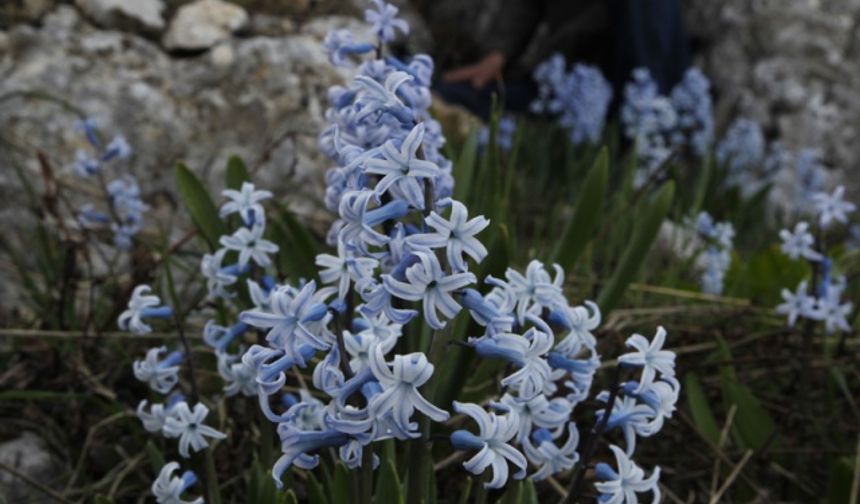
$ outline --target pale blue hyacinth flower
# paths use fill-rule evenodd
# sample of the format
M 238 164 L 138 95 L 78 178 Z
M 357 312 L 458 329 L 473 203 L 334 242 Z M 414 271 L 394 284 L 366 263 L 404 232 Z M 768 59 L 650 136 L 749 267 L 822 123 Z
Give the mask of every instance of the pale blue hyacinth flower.
M 368 406 L 368 410 L 371 416 L 378 418 L 390 412 L 397 427 L 404 431 L 415 431 L 418 425 L 409 421 L 416 409 L 436 422 L 443 422 L 449 418 L 449 413 L 433 405 L 418 392 L 418 388 L 428 381 L 432 375 L 434 368 L 423 353 L 417 352 L 405 355 L 396 355 L 390 365 L 386 362 L 380 346 L 376 346 L 370 357 L 369 364 L 374 376 L 382 387 L 382 392 L 374 397 Z M 415 432 L 416 437 L 421 433 Z
M 365 303 L 358 307 L 358 311 L 367 316 L 375 316 L 382 313 L 390 320 L 399 324 L 406 324 L 413 318 L 419 314 L 416 310 L 395 308 L 392 302 L 392 293 L 381 283 L 372 278 L 366 278 L 359 282 L 356 286 L 358 292 L 361 296 Z
M 670 419 L 675 410 L 681 387 L 679 381 L 673 376 L 664 376 L 660 380 L 653 382 L 651 386 L 639 394 L 635 394 L 638 382 L 625 382 L 623 389 L 626 394 L 633 395 L 652 409 L 654 413 L 653 417 L 648 423 L 637 427 L 642 436 L 649 436 L 658 432 L 663 426 L 665 419 Z
M 566 306 L 551 313 L 550 320 L 563 326 L 568 332 L 564 339 L 556 345 L 555 350 L 568 357 L 578 355 L 583 347 L 593 349 L 596 345 L 596 339 L 592 332 L 599 327 L 601 320 L 601 314 L 598 304 L 585 299 L 583 306 L 570 307 Z
M 677 130 L 673 133 L 672 140 L 675 145 L 688 145 L 696 156 L 701 156 L 706 154 L 713 140 L 714 128 L 714 121 L 711 96 L 710 95 L 710 82 L 698 68 L 691 68 L 686 71 L 682 80 L 673 89 L 670 95 L 673 106 L 677 114 Z
M 353 39 L 352 33 L 348 30 L 344 29 L 330 31 L 324 39 L 324 46 L 329 56 L 331 64 L 338 67 L 352 67 L 353 63 L 349 57 L 355 55 L 365 54 L 374 50 L 374 46 L 369 43 L 356 43 Z
M 464 253 L 480 264 L 488 253 L 487 249 L 475 236 L 489 225 L 490 221 L 483 216 L 479 216 L 469 219 L 467 208 L 461 202 L 450 199 L 446 199 L 439 202 L 441 206 L 451 205 L 450 217 L 446 219 L 434 211 L 424 219 L 426 224 L 435 232 L 412 234 L 406 238 L 406 242 L 415 249 L 431 249 L 444 248 L 449 265 L 456 271 L 463 272 L 469 269 L 463 257 Z
M 306 344 L 318 350 L 327 350 L 330 344 L 324 340 L 314 324 L 323 320 L 327 315 L 327 306 L 323 301 L 333 293 L 333 289 L 325 288 L 317 291 L 315 281 L 311 281 L 299 290 L 286 286 L 276 288 L 271 294 L 270 310 L 256 308 L 240 313 L 240 321 L 257 328 L 268 329 L 266 340 L 275 347 L 284 350 L 288 357 L 304 366 L 304 358 L 300 350 L 302 345 Z
M 243 396 L 250 397 L 254 397 L 258 395 L 257 370 L 247 364 L 237 356 L 232 355 L 222 352 L 216 352 L 217 368 L 220 375 L 225 382 L 223 389 L 227 397 L 242 393 Z
M 531 462 L 540 468 L 529 477 L 536 482 L 553 475 L 573 468 L 580 458 L 577 451 L 579 440 L 579 433 L 574 422 L 568 422 L 568 438 L 560 448 L 554 441 L 555 437 L 550 431 L 544 428 L 538 429 L 532 434 L 531 439 L 528 435 L 521 441 L 526 455 Z
M 340 218 L 332 227 L 332 232 L 336 234 L 339 241 L 352 246 L 364 255 L 370 255 L 366 246 L 371 245 L 379 247 L 386 245 L 390 241 L 390 237 L 375 230 L 374 227 L 380 225 L 386 221 L 399 219 L 408 213 L 408 204 L 401 200 L 395 200 L 373 209 L 368 209 L 371 202 L 378 202 L 380 196 L 372 190 L 364 190 L 348 191 L 342 195 L 339 206 L 339 214 Z
M 152 332 L 152 328 L 143 321 L 146 319 L 170 319 L 173 315 L 173 311 L 171 307 L 161 304 L 160 298 L 155 295 L 149 295 L 151 288 L 147 285 L 138 285 L 134 289 L 126 310 L 122 312 L 118 318 L 118 327 L 124 331 L 130 331 L 135 334 L 142 335 Z
M 819 215 L 819 223 L 823 228 L 827 228 L 832 222 L 836 221 L 842 223 L 847 223 L 847 214 L 854 212 L 856 209 L 856 204 L 844 200 L 844 194 L 845 190 L 844 186 L 840 185 L 830 194 L 823 192 L 813 194 L 812 200 Z
M 378 264 L 378 260 L 371 257 L 356 256 L 355 246 L 345 244 L 343 240 L 338 240 L 337 255 L 325 254 L 317 254 L 315 264 L 320 267 L 319 276 L 323 284 L 337 284 L 338 299 L 343 300 L 347 297 L 350 287 L 353 283 L 357 284 L 364 279 L 371 277 Z
M 250 229 L 246 227 L 242 227 L 237 230 L 231 235 L 220 236 L 219 243 L 229 250 L 237 251 L 239 255 L 238 265 L 243 269 L 252 260 L 258 265 L 265 268 L 271 264 L 271 260 L 268 255 L 277 253 L 279 249 L 278 245 L 262 237 L 265 230 L 265 220 L 260 218 Z
M 100 172 L 101 165 L 98 160 L 93 157 L 90 153 L 82 149 L 78 149 L 75 153 L 75 160 L 72 166 L 73 171 L 80 177 L 84 178 L 96 175 Z
M 552 347 L 554 342 L 553 334 L 538 330 L 531 327 L 523 336 L 513 335 L 500 335 L 496 338 L 507 338 L 506 343 L 507 350 L 516 353 L 516 366 L 520 368 L 500 381 L 503 387 L 510 387 L 517 390 L 519 397 L 526 400 L 531 399 L 542 392 L 546 383 L 549 379 L 551 372 L 546 356 Z
M 445 275 L 435 254 L 422 252 L 416 252 L 419 261 L 406 269 L 405 274 L 407 282 L 398 281 L 391 275 L 382 275 L 383 285 L 393 296 L 410 301 L 422 301 L 423 313 L 426 321 L 434 329 L 442 329 L 447 324 L 438 317 L 437 310 L 449 319 L 455 317 L 461 308 L 452 296 L 452 292 L 477 282 L 474 274 L 468 272 L 456 273 Z
M 286 422 L 278 425 L 277 431 L 281 441 L 282 455 L 273 466 L 272 473 L 276 485 L 279 489 L 283 488 L 282 473 L 292 465 L 307 470 L 315 468 L 319 462 L 319 455 L 312 455 L 308 453 L 324 448 L 344 446 L 351 439 L 350 435 L 331 428 L 323 430 L 305 431 L 300 430 L 290 423 Z
M 283 350 L 276 350 L 258 345 L 253 345 L 242 357 L 243 362 L 248 366 L 256 370 L 256 381 L 264 395 L 271 395 L 279 392 L 286 382 L 285 373 L 295 366 L 305 367 L 308 360 L 314 356 L 317 350 L 313 346 L 306 344 L 301 344 L 295 356 L 287 353 Z
M 101 162 L 108 162 L 117 159 L 126 159 L 131 155 L 132 149 L 123 135 L 116 135 L 107 146 L 101 156 Z
M 141 421 L 145 430 L 155 433 L 161 433 L 167 419 L 172 413 L 173 408 L 180 403 L 185 402 L 185 398 L 180 393 L 174 393 L 168 399 L 166 403 L 153 403 L 147 412 L 148 400 L 142 400 L 139 404 L 136 410 L 136 414 Z
M 365 171 L 369 174 L 381 175 L 382 179 L 375 186 L 376 193 L 381 195 L 395 188 L 411 206 L 422 209 L 434 202 L 424 202 L 424 190 L 418 179 L 432 179 L 439 175 L 440 171 L 439 167 L 432 162 L 418 157 L 418 152 L 423 140 L 425 127 L 424 123 L 420 121 L 403 140 L 398 149 L 390 139 L 383 145 L 380 153 L 382 158 L 370 158 L 365 163 Z
M 519 427 L 517 439 L 520 443 L 524 443 L 535 426 L 551 431 L 553 438 L 559 437 L 572 412 L 572 405 L 566 398 L 557 397 L 550 400 L 545 394 L 539 394 L 530 399 L 525 400 L 506 393 L 499 402 L 510 410 L 516 412 L 519 418 Z
M 164 435 L 170 438 L 179 438 L 179 454 L 187 459 L 190 455 L 189 448 L 196 452 L 206 448 L 210 445 L 206 438 L 219 439 L 226 439 L 226 434 L 204 424 L 209 409 L 202 403 L 196 403 L 192 412 L 187 402 L 179 402 L 172 410 L 165 422 L 163 429 Z
M 562 290 L 564 278 L 564 271 L 558 264 L 553 265 L 556 274 L 554 279 L 550 277 L 543 264 L 537 260 L 532 260 L 527 267 L 525 276 L 512 268 L 507 269 L 505 275 L 513 294 L 517 300 L 516 315 L 520 324 L 524 324 L 527 313 L 538 313 L 545 308 L 552 310 L 557 307 L 566 305 Z
M 616 466 L 615 470 L 608 464 L 602 462 L 597 464 L 595 468 L 595 475 L 598 481 L 594 484 L 600 495 L 597 500 L 601 504 L 638 504 L 639 500 L 636 494 L 650 492 L 654 494 L 652 502 L 657 503 L 661 501 L 661 492 L 659 487 L 660 467 L 655 467 L 651 475 L 647 479 L 643 470 L 635 464 L 623 450 L 613 444 L 609 446 L 615 457 Z
M 633 396 L 619 396 L 615 398 L 615 402 L 606 425 L 606 431 L 617 428 L 622 431 L 625 440 L 627 456 L 632 456 L 635 450 L 637 435 L 646 437 L 654 433 L 649 427 L 651 421 L 656 415 L 654 409 L 647 404 L 641 403 Z M 607 402 L 609 397 L 609 391 L 603 391 L 595 397 L 598 401 Z M 606 409 L 600 409 L 595 412 L 597 422 L 602 422 Z M 644 390 L 650 390 L 654 383 Z
M 203 334 L 203 339 L 206 344 L 215 349 L 217 353 L 223 353 L 233 341 L 240 337 L 250 329 L 249 325 L 242 322 L 238 322 L 229 327 L 226 327 L 216 324 L 214 320 L 208 320 L 204 327 Z
M 786 229 L 780 231 L 779 235 L 782 241 L 780 248 L 783 253 L 793 260 L 803 258 L 816 263 L 822 259 L 822 255 L 818 252 L 814 250 L 815 239 L 809 229 L 809 223 L 802 221 L 796 224 L 793 231 Z
M 824 296 L 820 297 L 817 302 L 817 310 L 818 316 L 825 324 L 825 328 L 828 334 L 835 332 L 837 329 L 844 332 L 848 332 L 852 329 L 848 321 L 848 317 L 851 313 L 853 309 L 853 303 L 849 302 L 841 303 L 841 295 L 844 288 L 844 284 L 831 284 Z
M 451 445 L 458 450 L 478 452 L 475 456 L 463 463 L 464 468 L 472 474 L 481 475 L 487 468 L 492 467 L 492 479 L 484 484 L 485 488 L 502 488 L 507 481 L 509 475 L 508 460 L 519 470 L 512 476 L 516 479 L 523 479 L 526 474 L 527 461 L 524 455 L 510 443 L 515 437 L 519 429 L 519 419 L 516 413 L 508 412 L 503 415 L 487 412 L 476 404 L 453 401 L 453 407 L 456 412 L 471 417 L 478 425 L 479 433 L 476 435 L 467 430 L 457 430 L 450 435 Z
M 766 143 L 759 122 L 746 118 L 737 118 L 729 127 L 724 138 L 717 147 L 716 155 L 718 162 L 727 164 L 729 171 L 729 180 L 736 184 L 746 179 L 744 174 L 757 169 L 763 164 L 765 157 L 765 151 Z
M 405 83 L 414 78 L 405 72 L 396 71 L 389 74 L 382 85 L 371 77 L 364 75 L 359 75 L 354 78 L 352 86 L 355 90 L 360 92 L 356 97 L 357 104 L 360 108 L 355 114 L 355 121 L 360 121 L 373 114 L 380 112 L 388 112 L 403 123 L 410 123 L 414 121 L 414 115 L 411 109 L 405 105 L 397 95 L 398 89 Z
M 207 290 L 209 299 L 222 298 L 228 299 L 236 295 L 227 291 L 226 287 L 235 283 L 242 270 L 238 264 L 226 267 L 222 266 L 224 258 L 228 251 L 225 247 L 217 250 L 214 254 L 204 254 L 201 260 L 200 267 L 201 274 L 207 281 Z
M 265 190 L 256 190 L 254 184 L 247 182 L 243 182 L 240 190 L 226 189 L 222 191 L 222 195 L 230 199 L 222 205 L 218 214 L 223 218 L 233 213 L 238 213 L 245 225 L 249 227 L 261 221 L 265 218 L 265 211 L 260 202 L 264 200 L 272 197 L 272 192 Z
M 675 353 L 668 350 L 663 350 L 667 331 L 660 325 L 651 343 L 643 335 L 635 334 L 629 337 L 626 342 L 626 346 L 635 349 L 635 352 L 624 354 L 618 358 L 618 363 L 629 366 L 642 368 L 640 383 L 635 393 L 639 393 L 651 386 L 658 373 L 664 376 L 675 376 Z
M 784 288 L 781 293 L 784 302 L 776 307 L 776 313 L 787 316 L 788 327 L 793 327 L 798 317 L 816 319 L 820 319 L 820 314 L 817 309 L 815 297 L 809 295 L 806 281 L 801 281 L 794 292 Z
M 174 351 L 168 354 L 165 358 L 161 359 L 160 356 L 167 352 L 167 348 L 163 346 L 149 349 L 147 352 L 146 358 L 142 360 L 135 360 L 133 364 L 133 372 L 136 378 L 140 381 L 148 384 L 151 389 L 162 394 L 168 394 L 178 382 L 179 364 L 184 360 L 184 353 L 180 351 Z
M 409 35 L 409 24 L 404 20 L 396 17 L 399 11 L 397 7 L 381 0 L 372 0 L 376 10 L 368 9 L 364 11 L 366 21 L 373 24 L 370 31 L 379 39 L 379 44 L 386 44 L 394 40 L 395 36 L 395 30 L 398 30 L 405 35 Z
M 158 477 L 151 486 L 151 490 L 158 504 L 203 504 L 204 500 L 200 497 L 192 500 L 184 500 L 181 496 L 191 487 L 196 484 L 197 478 L 194 472 L 185 470 L 179 478 L 173 475 L 180 467 L 177 462 L 168 462 L 161 470 Z

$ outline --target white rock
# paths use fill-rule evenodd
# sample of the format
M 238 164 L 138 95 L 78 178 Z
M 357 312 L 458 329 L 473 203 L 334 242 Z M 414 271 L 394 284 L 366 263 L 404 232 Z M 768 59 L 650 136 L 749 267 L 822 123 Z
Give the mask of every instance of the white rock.
M 165 8 L 163 0 L 76 0 L 76 4 L 87 16 L 100 25 L 110 28 L 119 29 L 135 29 L 150 33 L 159 33 L 166 27 L 162 14 Z
M 202 50 L 211 48 L 219 42 L 229 38 L 235 32 L 243 28 L 248 23 L 248 16 L 245 10 L 239 6 L 220 0 L 197 0 L 180 8 L 172 20 L 163 40 L 163 45 L 169 50 Z
M 49 452 L 43 440 L 30 432 L 25 432 L 17 438 L 0 444 L 0 462 L 35 480 L 42 482 L 50 482 L 57 476 L 60 466 L 56 457 Z M 0 502 L 15 502 L 34 501 L 31 499 L 43 497 L 29 485 L 5 471 L 0 471 Z M 40 500 L 34 502 L 44 502 Z

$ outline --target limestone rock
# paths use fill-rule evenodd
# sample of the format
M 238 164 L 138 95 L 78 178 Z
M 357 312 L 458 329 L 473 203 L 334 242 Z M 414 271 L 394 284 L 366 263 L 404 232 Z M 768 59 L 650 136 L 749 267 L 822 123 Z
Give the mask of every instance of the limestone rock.
M 55 480 L 61 466 L 57 458 L 50 452 L 41 438 L 29 432 L 25 432 L 17 438 L 0 444 L 0 462 L 37 481 L 48 482 Z M 9 502 L 32 502 L 36 503 L 51 502 L 51 500 L 8 472 L 0 471 L 0 501 Z
M 76 0 L 76 4 L 88 17 L 101 26 L 108 28 L 121 29 L 133 31 L 139 31 L 151 34 L 157 34 L 164 30 L 165 24 L 162 14 L 165 8 L 163 0 Z
M 248 22 L 249 17 L 245 10 L 239 6 L 220 0 L 197 0 L 179 8 L 175 16 L 172 20 L 163 40 L 163 45 L 170 50 L 192 51 L 209 49 L 219 42 L 230 38 L 232 34 L 242 29 Z

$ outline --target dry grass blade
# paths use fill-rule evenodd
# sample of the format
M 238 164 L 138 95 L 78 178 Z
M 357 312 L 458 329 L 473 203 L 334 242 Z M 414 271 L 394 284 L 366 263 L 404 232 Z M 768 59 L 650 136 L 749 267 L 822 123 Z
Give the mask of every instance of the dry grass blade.
M 750 459 L 754 453 L 753 450 L 747 450 L 739 463 L 734 468 L 724 483 L 717 492 L 710 500 L 710 504 L 718 504 L 723 495 L 732 485 L 740 472 Z
M 717 449 L 721 451 L 723 450 L 737 410 L 736 404 L 732 404 L 731 408 L 729 411 L 718 442 Z M 719 477 L 721 458 L 715 458 L 711 482 L 710 493 L 712 499 L 716 494 Z

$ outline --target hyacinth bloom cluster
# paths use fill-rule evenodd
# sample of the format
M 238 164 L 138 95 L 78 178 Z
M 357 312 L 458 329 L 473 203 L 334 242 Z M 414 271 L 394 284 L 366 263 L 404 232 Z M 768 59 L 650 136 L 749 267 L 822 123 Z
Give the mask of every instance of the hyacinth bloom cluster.
M 365 16 L 372 25 L 365 39 L 344 31 L 330 33 L 325 42 L 333 65 L 353 67 L 355 75 L 347 85 L 333 87 L 319 146 L 334 164 L 327 174 L 326 205 L 338 215 L 326 237 L 333 251 L 317 255 L 318 279 L 276 280 L 273 257 L 279 247 L 267 239 L 264 202 L 272 195 L 247 181 L 240 188 L 224 190 L 220 214 L 235 230 L 217 240 L 220 247 L 203 256 L 200 265 L 210 300 L 227 309 L 205 324 L 202 340 L 215 352 L 226 395 L 255 397 L 264 416 L 275 425 L 282 452 L 271 470 L 277 485 L 288 467 L 311 469 L 318 465 L 320 452 L 330 448 L 350 468 L 377 464 L 373 443 L 389 439 L 420 439 L 428 422 L 447 423 L 458 412 L 477 422 L 477 433 L 464 424 L 449 437 L 454 449 L 475 452 L 463 466 L 472 474 L 490 473 L 485 485 L 498 489 L 512 477 L 542 479 L 576 468 L 581 456 L 575 411 L 589 396 L 600 361 L 594 332 L 601 323 L 600 307 L 589 301 L 572 306 L 563 295 L 564 272 L 556 265 L 551 272 L 539 261 L 532 261 L 523 273 L 510 267 L 502 278 L 478 278 L 472 269 L 489 255 L 480 235 L 491 223 L 452 198 L 451 163 L 440 153 L 445 141 L 438 123 L 428 115 L 433 59 L 421 54 L 404 61 L 387 54 L 385 44 L 409 29 L 392 6 L 377 0 Z M 184 349 L 159 345 L 134 365 L 135 376 L 165 400 L 141 402 L 136 410 L 145 430 L 178 440 L 178 452 L 184 458 L 226 435 L 205 424 L 210 409 L 193 394 L 190 402 L 180 390 L 179 374 L 192 357 L 183 336 Z M 469 403 L 435 404 L 428 390 L 440 361 L 438 336 L 464 308 L 482 330 L 464 342 L 478 356 L 505 364 L 507 371 L 499 384 L 500 396 L 487 407 Z M 664 332 L 652 343 L 636 341 L 626 367 L 642 370 L 640 380 L 614 387 L 637 414 L 617 416 L 615 403 L 607 406 L 606 430 L 623 432 L 631 454 L 630 428 L 639 436 L 652 436 L 672 414 L 679 386 L 672 381 L 674 361 L 662 347 Z M 138 286 L 118 324 L 141 335 L 152 331 L 152 322 L 174 316 L 146 286 Z M 174 478 L 178 466 L 171 462 L 162 471 L 152 488 L 159 502 L 179 502 L 196 480 L 192 472 Z M 411 335 L 423 325 L 433 330 L 430 351 L 420 351 Z M 297 392 L 286 393 L 287 381 L 299 370 L 308 370 L 314 391 L 300 379 Z M 620 463 L 604 473 L 608 496 L 613 479 L 624 479 L 631 469 Z M 245 347 L 245 333 L 256 331 L 259 343 Z M 231 320 L 230 307 L 239 313 Z
M 538 86 L 538 96 L 530 106 L 530 110 L 534 113 L 558 116 L 558 123 L 568 134 L 570 141 L 577 145 L 585 143 L 595 144 L 599 141 L 603 130 L 612 96 L 611 86 L 597 67 L 575 63 L 568 72 L 564 56 L 556 54 L 536 67 L 532 75 Z
M 842 302 L 842 296 L 847 284 L 846 275 L 834 275 L 833 270 L 833 263 L 824 247 L 824 233 L 836 223 L 847 224 L 849 215 L 856 210 L 856 205 L 843 199 L 845 187 L 839 186 L 831 193 L 823 191 L 815 193 L 810 197 L 816 208 L 816 220 L 812 225 L 805 221 L 797 222 L 793 229 L 784 229 L 780 231 L 781 251 L 792 260 L 804 260 L 811 264 L 814 272 L 812 286 L 808 280 L 802 280 L 793 291 L 786 288 L 782 290 L 783 303 L 777 306 L 776 312 L 787 317 L 788 326 L 793 327 L 799 318 L 823 322 L 827 333 L 850 331 L 849 317 L 853 309 L 853 302 Z
M 117 248 L 125 250 L 131 247 L 135 235 L 141 230 L 143 223 L 143 215 L 149 208 L 141 199 L 136 179 L 128 173 L 109 179 L 108 168 L 118 161 L 128 159 L 131 154 L 131 148 L 122 135 L 115 136 L 108 144 L 104 145 L 98 132 L 96 122 L 92 119 L 85 119 L 76 125 L 82 131 L 90 149 L 78 149 L 72 169 L 77 176 L 87 180 L 94 180 L 104 195 L 104 201 L 99 204 L 87 203 L 80 207 L 76 220 L 82 228 L 89 231 L 107 229 L 113 233 L 113 243 Z
M 149 387 L 155 393 L 165 396 L 165 401 L 151 404 L 144 398 L 137 407 L 137 415 L 146 431 L 162 434 L 165 438 L 177 438 L 179 454 L 185 458 L 190 457 L 192 451 L 197 452 L 209 446 L 209 439 L 224 439 L 226 435 L 204 424 L 209 412 L 208 407 L 197 401 L 193 408 L 178 389 L 180 368 L 187 357 L 187 349 L 168 351 L 166 345 L 149 349 L 145 357 L 132 363 L 134 376 Z M 134 289 L 127 308 L 118 318 L 119 329 L 143 336 L 152 332 L 150 321 L 172 319 L 174 310 L 169 306 L 162 304 L 160 298 L 152 294 L 149 285 L 139 285 Z M 203 500 L 182 501 L 180 495 L 197 480 L 193 472 L 187 471 L 179 478 L 171 477 L 179 465 L 174 462 L 166 464 L 151 488 L 158 503 L 199 503 Z
M 725 275 L 731 264 L 731 255 L 735 232 L 731 223 L 725 222 L 715 222 L 712 216 L 707 212 L 702 211 L 695 218 L 688 221 L 688 225 L 705 245 L 703 251 L 697 256 L 697 265 L 702 272 L 700 283 L 702 292 L 718 295 L 723 293 Z

